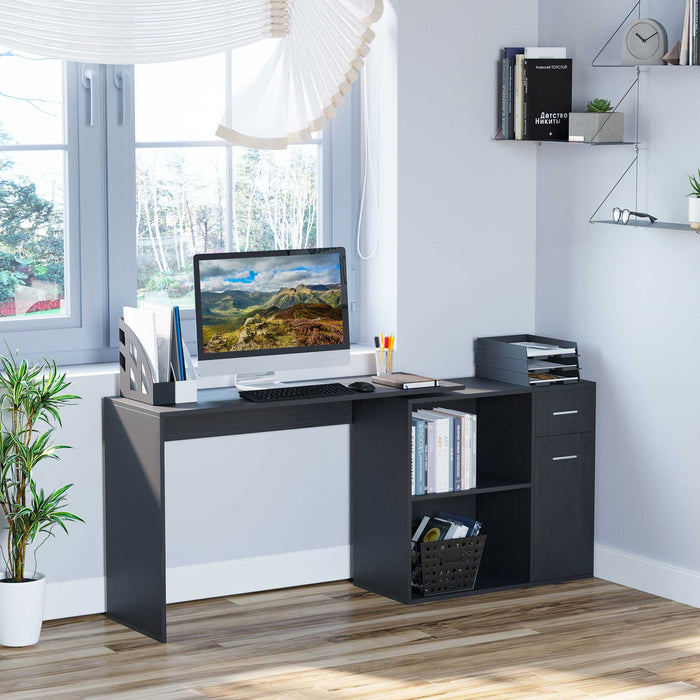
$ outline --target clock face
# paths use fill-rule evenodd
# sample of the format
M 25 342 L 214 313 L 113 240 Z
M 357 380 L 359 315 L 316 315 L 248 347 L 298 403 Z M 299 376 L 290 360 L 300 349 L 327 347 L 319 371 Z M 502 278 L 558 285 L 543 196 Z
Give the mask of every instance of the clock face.
M 627 48 L 632 57 L 640 61 L 647 60 L 655 56 L 661 47 L 662 37 L 658 27 L 645 21 L 638 21 L 628 30 L 626 38 Z

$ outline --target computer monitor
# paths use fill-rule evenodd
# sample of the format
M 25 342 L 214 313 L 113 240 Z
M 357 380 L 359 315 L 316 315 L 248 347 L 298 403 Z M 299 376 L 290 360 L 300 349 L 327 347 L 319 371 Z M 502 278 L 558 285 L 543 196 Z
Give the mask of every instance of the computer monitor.
M 341 365 L 350 363 L 346 265 L 344 247 L 260 252 L 201 254 L 194 256 L 194 271 L 199 375 L 203 376 L 222 375 L 242 375 L 279 370 Z

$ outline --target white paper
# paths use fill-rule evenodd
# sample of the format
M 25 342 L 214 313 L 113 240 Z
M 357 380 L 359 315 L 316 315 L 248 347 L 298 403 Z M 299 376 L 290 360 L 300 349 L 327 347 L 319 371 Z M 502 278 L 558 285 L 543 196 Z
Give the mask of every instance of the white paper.
M 157 352 L 158 381 L 163 382 L 169 381 L 170 377 L 171 347 L 171 340 L 173 307 L 169 305 L 161 304 L 153 302 L 144 302 L 141 308 L 153 313 L 155 318 L 155 325 Z
M 155 314 L 151 311 L 124 306 L 123 311 L 123 315 L 124 321 L 135 334 L 139 340 L 146 354 L 146 361 L 149 366 L 153 376 L 157 381 L 158 375 L 157 370 L 158 364 Z

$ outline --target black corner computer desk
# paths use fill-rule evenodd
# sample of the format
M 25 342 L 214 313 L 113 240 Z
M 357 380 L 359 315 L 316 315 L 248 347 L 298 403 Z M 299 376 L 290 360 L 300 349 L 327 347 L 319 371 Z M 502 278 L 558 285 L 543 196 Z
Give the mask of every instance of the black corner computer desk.
M 356 586 L 408 604 L 592 576 L 593 560 L 595 385 L 589 382 L 541 387 L 518 386 L 475 377 L 445 381 L 440 388 L 400 390 L 377 386 L 376 392 L 255 404 L 238 398 L 234 389 L 200 390 L 197 403 L 172 406 L 152 406 L 125 398 L 103 399 L 106 578 L 107 617 L 165 643 L 166 639 L 165 470 L 164 445 L 170 441 L 343 424 L 351 424 L 351 501 L 352 577 Z M 411 591 L 410 541 L 413 523 L 426 515 L 437 515 L 441 510 L 481 520 L 487 541 L 474 589 L 425 599 Z M 477 414 L 477 487 L 468 491 L 411 495 L 411 413 L 417 409 L 444 406 Z M 369 378 L 355 377 L 338 380 L 345 383 Z

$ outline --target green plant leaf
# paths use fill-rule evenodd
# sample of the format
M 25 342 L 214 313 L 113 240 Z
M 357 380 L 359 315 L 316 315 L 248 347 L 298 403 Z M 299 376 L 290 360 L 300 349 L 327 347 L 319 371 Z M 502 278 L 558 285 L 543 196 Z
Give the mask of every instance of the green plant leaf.
M 66 391 L 70 385 L 65 374 L 60 372 L 55 362 L 48 360 L 35 364 L 17 358 L 9 349 L 7 355 L 0 355 L 0 502 L 7 517 L 9 533 L 6 558 L 11 578 L 22 581 L 27 550 L 41 532 L 45 536 L 41 544 L 54 534 L 53 530 L 57 527 L 67 533 L 69 522 L 83 522 L 80 517 L 66 510 L 67 493 L 71 485 L 62 486 L 47 494 L 36 485 L 33 474 L 36 467 L 49 460 L 58 460 L 60 451 L 68 448 L 68 445 L 54 444 L 53 439 L 56 428 L 61 426 L 61 409 L 81 398 Z

